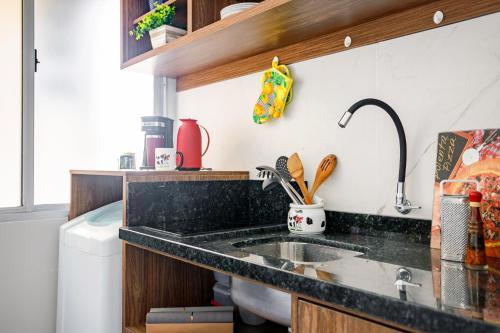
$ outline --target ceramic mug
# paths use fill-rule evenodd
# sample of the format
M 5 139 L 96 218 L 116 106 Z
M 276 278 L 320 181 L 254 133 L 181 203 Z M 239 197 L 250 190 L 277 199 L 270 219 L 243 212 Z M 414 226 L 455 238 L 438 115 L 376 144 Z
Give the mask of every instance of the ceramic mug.
M 313 205 L 299 205 L 291 203 L 287 222 L 288 228 L 290 232 L 298 234 L 319 234 L 325 231 L 326 223 L 326 217 L 324 209 L 324 200 L 318 197 L 314 197 Z
M 176 148 L 155 148 L 155 169 L 160 170 L 171 171 L 177 169 L 176 160 L 176 155 L 178 154 L 180 155 L 181 165 L 182 165 L 183 156 L 180 152 L 176 152 Z

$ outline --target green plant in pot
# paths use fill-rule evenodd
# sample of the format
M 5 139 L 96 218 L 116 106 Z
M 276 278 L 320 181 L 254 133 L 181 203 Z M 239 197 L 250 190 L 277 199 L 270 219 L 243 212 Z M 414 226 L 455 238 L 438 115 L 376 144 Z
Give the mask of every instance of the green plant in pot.
M 154 10 L 145 15 L 142 20 L 138 22 L 135 28 L 129 32 L 130 35 L 135 37 L 136 41 L 142 39 L 146 33 L 149 33 L 153 48 L 157 48 L 186 34 L 186 30 L 171 26 L 171 24 L 175 16 L 175 6 L 155 3 L 154 6 Z

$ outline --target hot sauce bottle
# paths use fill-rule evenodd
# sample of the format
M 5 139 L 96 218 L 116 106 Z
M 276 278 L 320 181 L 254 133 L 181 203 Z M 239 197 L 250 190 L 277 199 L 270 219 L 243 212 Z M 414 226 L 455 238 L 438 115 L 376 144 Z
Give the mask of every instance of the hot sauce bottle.
M 467 268 L 477 270 L 484 270 L 488 268 L 486 260 L 485 249 L 485 244 L 483 230 L 483 225 L 480 212 L 480 205 L 482 197 L 481 193 L 477 191 L 470 191 L 469 197 L 471 213 L 468 225 L 467 243 L 467 247 L 465 265 Z

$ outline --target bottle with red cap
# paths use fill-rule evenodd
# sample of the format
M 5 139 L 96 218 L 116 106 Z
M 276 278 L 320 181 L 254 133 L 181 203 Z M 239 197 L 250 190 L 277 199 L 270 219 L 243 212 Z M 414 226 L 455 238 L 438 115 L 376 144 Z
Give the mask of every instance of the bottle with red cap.
M 470 269 L 480 270 L 484 270 L 488 268 L 486 260 L 485 249 L 485 244 L 483 230 L 483 225 L 480 210 L 480 205 L 482 197 L 481 193 L 477 191 L 470 191 L 469 196 L 471 214 L 468 225 L 466 260 L 465 261 L 465 266 Z

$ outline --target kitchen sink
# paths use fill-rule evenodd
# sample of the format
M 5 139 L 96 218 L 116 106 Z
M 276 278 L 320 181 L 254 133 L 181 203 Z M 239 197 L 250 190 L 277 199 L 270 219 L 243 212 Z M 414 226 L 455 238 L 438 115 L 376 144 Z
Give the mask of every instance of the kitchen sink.
M 272 257 L 289 261 L 298 264 L 322 263 L 337 260 L 343 258 L 363 255 L 366 250 L 365 248 L 359 247 L 352 249 L 341 248 L 336 244 L 320 244 L 309 242 L 306 239 L 302 238 L 298 240 L 276 239 L 271 239 L 249 242 L 241 242 L 232 245 L 245 252 L 266 257 Z
M 273 266 L 279 260 L 277 267 L 289 269 L 308 276 L 331 281 L 335 280 L 335 276 L 318 268 L 321 266 L 340 259 L 361 256 L 369 250 L 365 247 L 336 241 L 321 237 L 294 236 L 284 236 L 280 235 L 263 238 L 253 238 L 233 243 L 232 246 L 247 254 L 259 256 L 263 263 L 273 262 Z M 231 296 L 234 303 L 240 307 L 258 316 L 286 326 L 291 326 L 291 295 L 288 293 L 234 277 L 231 286 Z

